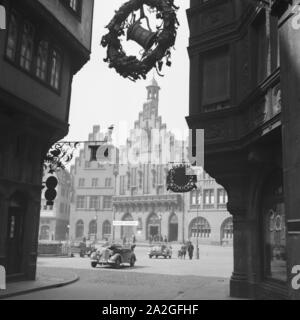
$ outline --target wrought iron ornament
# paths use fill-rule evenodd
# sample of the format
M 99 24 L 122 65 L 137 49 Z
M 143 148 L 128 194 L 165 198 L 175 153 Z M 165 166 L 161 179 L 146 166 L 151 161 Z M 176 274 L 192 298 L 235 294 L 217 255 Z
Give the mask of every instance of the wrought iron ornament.
M 171 66 L 171 53 L 170 48 L 174 46 L 176 38 L 179 23 L 175 12 L 180 8 L 174 5 L 174 0 L 130 0 L 122 5 L 108 25 L 106 27 L 110 31 L 102 38 L 101 45 L 107 48 L 107 57 L 103 60 L 109 63 L 109 68 L 114 68 L 120 75 L 133 81 L 143 78 L 145 79 L 147 73 L 154 67 L 160 75 L 163 65 L 163 60 L 165 57 L 167 66 Z M 135 56 L 128 56 L 123 50 L 121 43 L 120 37 L 124 35 L 127 27 L 127 40 L 134 40 L 145 49 L 140 60 Z M 151 11 L 156 13 L 156 18 L 162 20 L 161 25 L 157 27 L 156 32 L 152 32 L 148 19 L 144 12 L 143 5 L 149 6 Z M 141 21 L 145 18 L 149 30 L 145 29 L 141 26 Z M 136 20 L 135 11 L 140 10 L 140 18 Z
M 61 143 L 57 143 L 52 146 L 52 147 L 48 152 L 44 160 L 44 169 L 49 171 L 47 172 L 52 173 L 60 169 L 65 169 L 65 167 L 73 158 L 74 151 L 76 150 L 80 143 L 81 142 L 63 142 Z
M 188 166 L 184 164 L 178 164 L 180 165 L 173 166 L 169 171 L 167 177 L 167 190 L 170 190 L 177 193 L 184 193 L 189 192 L 195 189 L 197 189 L 197 176 L 195 175 L 186 175 L 186 170 Z

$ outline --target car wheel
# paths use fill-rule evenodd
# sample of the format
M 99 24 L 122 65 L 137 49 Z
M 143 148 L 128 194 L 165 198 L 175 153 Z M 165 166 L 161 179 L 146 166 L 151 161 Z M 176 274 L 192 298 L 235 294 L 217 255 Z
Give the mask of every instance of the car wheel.
M 94 269 L 97 265 L 97 262 L 93 261 L 92 263 L 91 261 L 91 265 Z
M 118 258 L 115 263 L 115 268 L 119 269 L 121 265 L 121 260 L 122 259 Z
M 134 267 L 135 262 L 135 258 L 133 256 L 130 261 L 130 267 Z

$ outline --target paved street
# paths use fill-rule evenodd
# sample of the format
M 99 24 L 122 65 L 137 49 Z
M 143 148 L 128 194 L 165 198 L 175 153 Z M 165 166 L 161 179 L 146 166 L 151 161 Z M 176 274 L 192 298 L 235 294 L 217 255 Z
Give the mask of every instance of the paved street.
M 142 247 L 136 247 L 137 262 L 135 268 L 125 267 L 118 270 L 107 267 L 98 267 L 92 270 L 89 258 L 40 258 L 38 262 L 38 266 L 46 269 L 56 270 L 58 275 L 62 271 L 67 269 L 74 272 L 79 275 L 80 279 L 78 282 L 64 287 L 37 292 L 13 298 L 14 299 L 36 299 L 40 300 L 49 299 L 58 299 L 62 300 L 67 299 L 97 299 L 101 300 L 116 299 L 128 300 L 161 299 L 228 299 L 228 290 L 229 280 L 232 270 L 232 248 L 207 246 L 200 246 L 200 260 L 182 260 L 177 258 L 177 249 L 175 245 L 173 252 L 174 252 L 172 259 L 149 259 L 147 255 L 148 248 Z

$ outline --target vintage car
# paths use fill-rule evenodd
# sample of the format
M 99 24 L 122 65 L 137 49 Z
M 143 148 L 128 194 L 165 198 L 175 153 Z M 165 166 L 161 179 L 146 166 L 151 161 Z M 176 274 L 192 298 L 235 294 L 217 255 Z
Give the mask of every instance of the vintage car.
M 167 245 L 168 244 L 162 244 L 158 245 L 155 245 L 151 247 L 149 253 L 148 252 L 149 258 L 155 257 L 157 258 L 161 256 L 165 258 L 170 258 L 171 260 L 172 254 L 172 247 Z
M 91 254 L 91 265 L 94 269 L 98 265 L 108 265 L 112 266 L 119 269 L 121 265 L 125 263 L 133 267 L 136 261 L 136 257 L 134 251 L 135 245 L 128 245 L 112 244 L 110 245 L 105 245 L 96 251 Z

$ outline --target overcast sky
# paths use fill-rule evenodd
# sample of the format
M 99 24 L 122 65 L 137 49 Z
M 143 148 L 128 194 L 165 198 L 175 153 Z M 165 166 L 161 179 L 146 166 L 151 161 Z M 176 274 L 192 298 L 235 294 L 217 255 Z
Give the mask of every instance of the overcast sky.
M 70 126 L 69 135 L 63 140 L 87 140 L 89 134 L 92 130 L 93 125 L 97 124 L 101 126 L 101 131 L 113 124 L 117 124 L 121 121 L 128 121 L 131 127 L 138 118 L 138 114 L 142 109 L 143 104 L 146 100 L 146 87 L 153 77 L 153 72 L 149 73 L 147 79 L 133 82 L 118 75 L 114 69 L 109 69 L 108 64 L 102 61 L 106 54 L 106 49 L 100 46 L 101 37 L 108 32 L 105 27 L 113 16 L 115 12 L 126 0 L 95 0 L 92 50 L 91 59 L 74 78 L 72 92 L 70 116 L 69 120 Z M 172 52 L 172 64 L 171 68 L 164 66 L 163 71 L 164 77 L 160 77 L 155 73 L 156 78 L 161 88 L 160 96 L 159 113 L 169 130 L 188 128 L 184 117 L 188 115 L 189 75 L 189 64 L 187 50 L 189 33 L 186 15 L 186 10 L 189 4 L 189 0 L 175 0 L 175 4 L 180 6 L 178 13 L 178 19 L 180 23 L 175 48 Z

